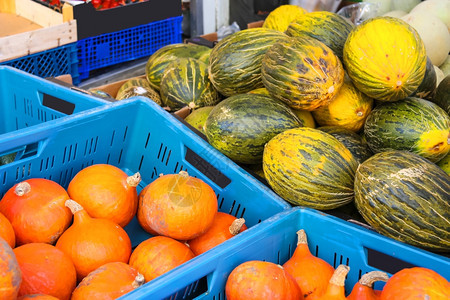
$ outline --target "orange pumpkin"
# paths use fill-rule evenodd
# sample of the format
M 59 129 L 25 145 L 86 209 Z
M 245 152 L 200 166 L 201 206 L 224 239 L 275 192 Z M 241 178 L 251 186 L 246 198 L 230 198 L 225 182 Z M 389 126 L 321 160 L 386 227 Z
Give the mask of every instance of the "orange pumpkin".
M 188 241 L 189 246 L 195 255 L 199 255 L 233 237 L 239 233 L 247 229 L 244 218 L 237 218 L 229 214 L 221 212 L 217 212 L 212 225 L 210 227 L 205 233 L 193 239 Z
M 44 243 L 30 243 L 13 249 L 22 273 L 22 283 L 19 292 L 19 296 L 34 294 L 42 294 L 54 296 L 61 300 L 69 300 L 72 292 L 76 286 L 76 273 L 75 268 L 70 258 L 55 246 Z
M 450 283 L 443 277 L 434 271 L 423 267 L 414 267 L 412 268 L 406 268 L 394 274 L 386 283 L 381 293 L 380 300 L 415 299 L 446 300 L 450 299 Z
M 298 238 L 297 246 L 292 256 L 283 266 L 287 272 L 293 276 L 303 293 L 304 299 L 310 299 L 315 296 L 323 293 L 327 287 L 330 280 L 334 272 L 334 268 L 325 261 L 312 255 L 308 247 L 306 232 L 302 229 L 297 232 Z
M 14 253 L 12 249 L 9 245 L 4 239 L 0 238 L 0 299 L 3 300 L 16 299 L 18 294 L 22 279 L 22 276 L 20 268 Z
M 83 206 L 90 216 L 94 218 L 108 219 L 124 227 L 130 222 L 136 213 L 138 201 L 136 187 L 139 183 L 141 179 L 139 172 L 130 177 L 122 170 L 112 165 L 104 164 L 96 164 L 83 169 L 76 174 L 69 184 L 68 191 L 71 199 Z
M 377 281 L 381 281 L 385 282 L 389 279 L 388 275 L 384 272 L 378 271 L 372 271 L 363 275 L 359 281 L 355 284 L 350 294 L 347 298 L 347 300 L 378 300 L 380 297 L 380 291 L 375 291 L 373 288 L 373 284 Z
M 178 174 L 174 174 L 164 175 L 158 178 L 151 183 L 146 190 L 138 214 L 142 216 L 144 224 L 159 234 L 179 240 L 190 240 L 204 233 L 212 224 L 216 213 L 218 209 L 217 198 L 212 188 L 202 180 L 194 177 L 189 176 L 187 172 L 182 171 Z
M 345 265 L 339 265 L 334 272 L 325 290 L 322 294 L 315 294 L 314 296 L 308 297 L 308 299 L 321 300 L 346 300 L 345 291 L 345 280 L 350 268 Z
M 146 283 L 147 282 L 169 271 L 193 258 L 195 256 L 187 245 L 168 237 L 162 236 L 157 236 L 148 239 L 140 243 L 133 252 L 130 258 L 129 264 L 133 267 L 138 270 L 138 272 L 144 275 Z
M 1 213 L 0 214 L 0 238 L 2 238 L 9 244 L 11 248 L 15 248 L 15 235 L 14 230 L 11 224 L 7 218 Z
M 231 272 L 227 279 L 225 289 L 226 298 L 229 300 L 257 300 L 266 299 L 295 300 L 304 299 L 301 290 L 298 286 L 293 278 L 284 270 L 282 266 L 270 262 L 258 261 L 255 260 L 242 263 Z
M 80 281 L 91 272 L 103 265 L 109 262 L 122 262 L 127 263 L 131 253 L 131 241 L 124 229 L 110 220 L 104 219 L 91 218 L 87 212 L 79 204 L 72 200 L 67 200 L 66 204 L 70 209 L 74 215 L 74 223 L 65 231 L 56 244 L 56 248 L 60 249 L 70 257 L 74 263 L 77 274 L 77 279 Z
M 0 202 L 0 210 L 11 223 L 15 233 L 16 245 L 19 246 L 28 243 L 46 243 L 53 244 L 68 227 L 72 219 L 71 213 L 64 205 L 65 201 L 70 199 L 65 189 L 57 183 L 53 181 L 41 178 L 35 178 L 26 180 L 15 185 L 8 190 Z
M 138 273 L 137 270 L 127 264 L 120 262 L 111 262 L 102 266 L 90 273 L 83 279 L 73 292 L 71 300 L 78 300 L 91 299 L 102 300 L 115 299 L 135 289 L 144 283 L 144 279 L 143 275 Z
M 17 300 L 59 300 L 59 299 L 50 295 L 40 294 L 34 294 L 30 295 L 27 295 L 19 297 Z
M 136 217 L 138 222 L 143 229 L 147 232 L 154 236 L 159 234 L 153 230 L 145 220 L 144 211 L 142 208 L 144 196 L 150 185 L 148 185 L 143 189 L 142 189 L 138 196 L 138 206 L 137 213 Z

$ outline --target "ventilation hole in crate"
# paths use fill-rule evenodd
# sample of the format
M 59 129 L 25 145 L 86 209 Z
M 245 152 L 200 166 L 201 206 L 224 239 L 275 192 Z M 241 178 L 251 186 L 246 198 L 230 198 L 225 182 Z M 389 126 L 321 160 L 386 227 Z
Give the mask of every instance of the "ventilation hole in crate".
M 177 161 L 174 169 L 174 173 L 177 173 L 178 164 L 179 164 Z
M 71 144 L 68 149 L 67 162 L 70 162 L 72 154 L 72 150 L 73 146 Z
M 123 153 L 123 149 L 121 149 L 119 155 L 118 162 L 116 163 L 120 164 L 121 162 L 122 155 Z
M 239 213 L 241 205 L 239 203 L 236 210 L 236 211 L 234 215 L 236 216 L 234 217 L 237 217 Z
M 128 126 L 126 126 L 125 129 L 123 139 L 124 142 L 126 139 L 128 130 Z
M 95 139 L 94 148 L 93 153 L 96 153 L 97 149 L 98 141 L 98 135 Z
M 63 153 L 62 164 L 64 164 L 66 160 L 66 157 L 67 147 L 65 147 Z
M 168 165 L 171 154 L 171 150 L 169 150 L 165 165 L 167 166 Z
M 151 133 L 149 132 L 148 134 L 144 148 L 147 148 L 150 138 Z
M 18 122 L 18 118 L 15 118 L 15 124 L 16 122 L 15 126 L 16 125 L 15 129 L 18 130 L 19 128 Z
M 292 252 L 292 248 L 290 243 L 288 246 L 288 257 L 292 257 L 293 253 Z
M 8 173 L 4 172 L 2 178 L 3 176 L 2 183 L 4 186 L 6 183 L 7 178 L 7 174 Z
M 52 156 L 51 163 L 50 169 L 51 168 L 53 168 L 55 163 L 55 156 Z
M 161 160 L 161 162 L 165 163 L 164 162 L 164 161 L 167 151 L 167 147 L 165 147 Z
M 232 215 L 233 215 L 233 212 L 234 206 L 236 203 L 236 201 L 234 200 L 231 206 L 229 211 L 227 212 Z
M 316 245 L 315 250 L 315 256 L 318 257 L 319 255 L 319 247 L 320 246 Z
M 160 145 L 160 146 L 157 156 L 158 159 L 160 159 L 161 153 L 163 146 L 162 142 Z
M 358 281 L 361 279 L 362 275 L 362 271 L 363 270 L 359 269 L 358 276 Z
M 277 264 L 283 265 L 282 264 L 280 257 L 280 251 L 277 251 Z
M 337 260 L 337 255 L 335 252 L 334 254 L 333 267 L 336 268 L 337 264 L 336 266 Z
M 110 153 L 108 153 L 106 161 L 106 164 L 109 164 L 110 160 Z
M 244 218 L 246 208 L 244 207 L 240 216 L 235 216 L 239 218 Z
M 110 146 L 112 147 L 113 145 L 115 133 L 115 130 L 113 130 L 111 138 Z
M 141 169 L 144 158 L 144 155 L 142 155 L 140 161 L 138 168 L 138 171 L 142 170 Z
M 30 176 L 31 174 L 31 164 L 28 164 L 28 169 L 27 176 Z
M 75 161 L 76 159 L 77 152 L 78 146 L 78 144 L 75 144 L 74 147 L 73 155 L 72 160 Z

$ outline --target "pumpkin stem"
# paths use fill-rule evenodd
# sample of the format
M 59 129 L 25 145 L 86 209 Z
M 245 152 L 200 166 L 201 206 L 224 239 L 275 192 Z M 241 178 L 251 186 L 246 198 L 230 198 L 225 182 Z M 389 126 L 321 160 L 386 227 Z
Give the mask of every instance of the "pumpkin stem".
M 180 175 L 185 178 L 188 178 L 189 176 L 188 172 L 187 171 L 183 171 L 183 170 L 179 172 L 179 176 Z
M 243 218 L 239 218 L 235 220 L 234 220 L 230 226 L 229 228 L 229 232 L 234 236 L 238 234 L 241 231 L 242 227 L 245 223 L 245 219 Z
M 388 274 L 384 272 L 380 271 L 372 271 L 363 275 L 359 281 L 360 284 L 367 287 L 372 288 L 374 282 L 379 281 L 387 282 L 389 278 Z
M 302 229 L 298 231 L 297 232 L 298 240 L 297 245 L 302 244 L 307 244 L 307 237 L 305 232 L 306 231 Z
M 31 191 L 31 187 L 29 183 L 24 181 L 25 182 L 21 182 L 18 184 L 17 185 L 14 191 L 14 193 L 18 196 L 22 196 L 30 192 Z
M 160 173 L 159 176 L 160 177 L 164 176 L 164 174 L 162 173 Z
M 134 175 L 127 177 L 126 182 L 127 180 L 127 185 L 132 187 L 136 187 L 141 181 L 141 176 L 139 172 L 136 172 Z
M 350 269 L 348 266 L 344 265 L 339 265 L 334 272 L 329 282 L 330 282 L 330 284 L 337 286 L 345 286 L 345 279 Z
M 78 203 L 73 200 L 69 200 L 71 199 L 67 200 L 66 199 L 65 206 L 68 207 L 71 211 L 74 216 L 75 214 L 76 213 L 80 211 L 85 209 Z
M 141 286 L 145 283 L 145 279 L 143 275 L 140 273 L 138 273 L 134 280 L 132 284 L 133 289 L 135 289 Z

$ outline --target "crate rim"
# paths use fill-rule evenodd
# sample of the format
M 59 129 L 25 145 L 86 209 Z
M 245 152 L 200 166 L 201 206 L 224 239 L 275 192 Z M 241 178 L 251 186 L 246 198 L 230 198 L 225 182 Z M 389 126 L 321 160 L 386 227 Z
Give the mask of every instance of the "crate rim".
M 204 271 L 200 272 L 201 267 L 206 268 L 210 273 L 215 271 L 215 268 L 210 269 L 210 262 L 216 260 L 221 261 L 221 255 L 226 251 L 232 252 L 238 250 L 241 246 L 245 246 L 246 243 L 251 242 L 258 233 L 263 233 L 281 223 L 287 218 L 293 215 L 298 215 L 305 213 L 316 215 L 320 215 L 327 218 L 334 223 L 338 223 L 345 228 L 349 228 L 365 235 L 359 239 L 363 240 L 367 234 L 372 238 L 384 240 L 391 246 L 395 247 L 400 250 L 405 250 L 420 255 L 424 255 L 435 260 L 441 260 L 445 262 L 450 266 L 450 258 L 410 245 L 385 236 L 356 224 L 344 220 L 325 212 L 310 208 L 301 206 L 297 206 L 284 211 L 280 212 L 256 225 L 239 234 L 240 238 L 236 240 L 229 240 L 209 250 L 207 256 L 199 255 L 197 259 L 193 259 L 164 274 L 164 276 L 158 277 L 138 288 L 120 297 L 119 299 L 138 299 L 146 296 L 145 288 L 151 291 L 169 291 L 165 297 L 187 287 L 185 286 L 179 286 L 173 287 L 173 283 L 182 282 L 184 277 L 199 274 L 202 278 Z M 205 294 L 210 293 L 209 287 Z M 166 280 L 169 276 L 170 280 Z M 190 283 L 194 283 L 197 279 Z

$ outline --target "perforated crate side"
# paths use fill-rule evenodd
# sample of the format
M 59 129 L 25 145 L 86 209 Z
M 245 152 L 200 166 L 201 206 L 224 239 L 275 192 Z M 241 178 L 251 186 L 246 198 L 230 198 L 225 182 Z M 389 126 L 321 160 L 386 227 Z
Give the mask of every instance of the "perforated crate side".
M 181 28 L 182 16 L 180 16 L 150 23 L 119 31 L 80 40 L 77 42 L 80 79 L 85 79 L 89 77 L 89 72 L 96 69 L 136 59 L 150 55 L 163 46 L 181 42 Z
M 46 77 L 52 77 L 66 74 L 70 74 L 75 85 L 80 82 L 78 71 L 78 67 L 77 48 L 76 43 L 71 43 L 55 48 L 33 54 L 4 62 L 0 62 L 0 65 L 6 65 L 11 66 L 37 76 L 45 78 Z

